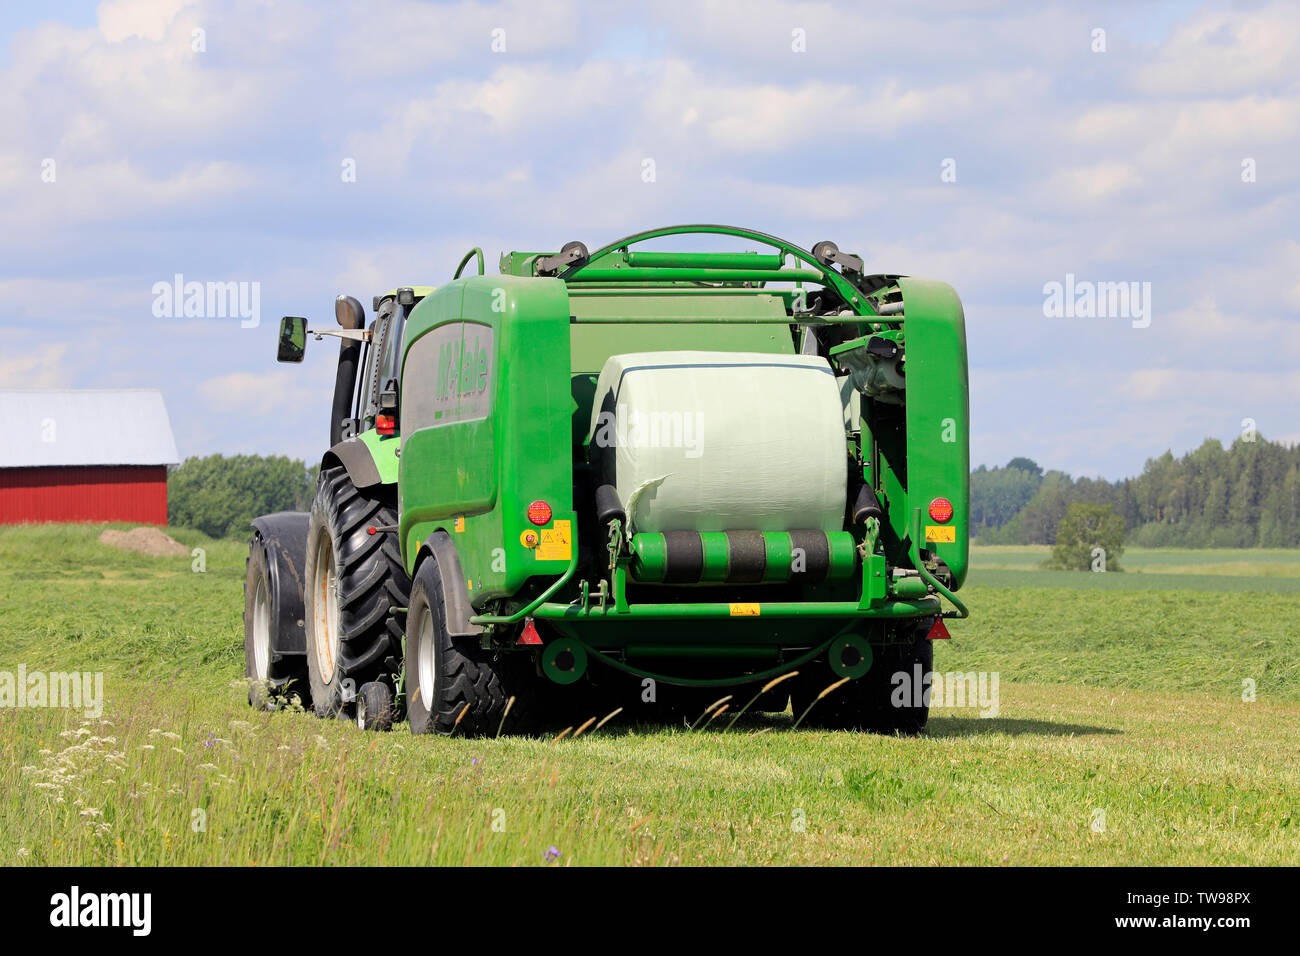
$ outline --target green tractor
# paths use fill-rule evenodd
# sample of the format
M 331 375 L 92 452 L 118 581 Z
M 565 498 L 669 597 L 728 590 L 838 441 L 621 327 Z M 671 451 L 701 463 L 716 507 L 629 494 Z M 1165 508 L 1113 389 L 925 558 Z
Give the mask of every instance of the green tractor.
M 482 250 L 471 250 L 442 287 L 403 287 L 373 299 L 371 323 L 356 298 L 336 299 L 337 329 L 312 328 L 299 316 L 282 320 L 278 359 L 301 362 L 309 336 L 341 338 L 330 430 L 311 513 L 278 513 L 256 519 L 247 570 L 245 623 L 250 702 L 271 708 L 295 693 L 321 717 L 352 716 L 363 729 L 386 729 L 403 714 L 413 732 L 470 735 L 523 732 L 601 707 L 691 709 L 728 694 L 758 696 L 756 709 L 809 711 L 809 722 L 823 727 L 917 734 L 926 723 L 933 640 L 948 636 L 943 619 L 968 615 L 957 595 L 968 567 L 968 385 L 963 311 L 953 288 L 935 280 L 865 273 L 862 260 L 822 241 L 808 250 L 764 233 L 720 225 L 686 225 L 639 232 L 591 252 L 579 241 L 548 253 L 506 252 L 498 275 L 485 275 Z M 701 236 L 762 246 L 765 251 L 687 251 Z

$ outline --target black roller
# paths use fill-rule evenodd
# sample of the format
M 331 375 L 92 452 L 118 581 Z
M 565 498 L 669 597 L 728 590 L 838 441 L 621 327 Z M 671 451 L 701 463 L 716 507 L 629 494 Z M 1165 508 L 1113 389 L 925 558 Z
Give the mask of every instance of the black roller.
M 667 559 L 664 583 L 694 584 L 700 582 L 703 571 L 703 547 L 699 534 L 692 531 L 670 531 L 664 533 Z
M 604 525 L 613 520 L 619 520 L 626 524 L 626 514 L 614 486 L 609 484 L 601 484 L 596 488 L 595 497 L 596 514 L 598 524 Z
M 864 483 L 858 489 L 853 510 L 853 522 L 856 524 L 865 522 L 869 518 L 873 517 L 880 521 L 884 520 L 884 510 L 874 490 L 871 486 Z
M 766 572 L 767 554 L 765 535 L 759 531 L 727 531 L 726 534 L 730 560 L 727 580 L 732 583 L 757 583 L 762 581 Z
M 821 531 L 789 531 L 792 548 L 800 549 L 804 556 L 804 569 L 802 573 L 794 576 L 796 580 L 809 581 L 820 581 L 828 576 L 830 569 L 830 549 L 826 533 Z

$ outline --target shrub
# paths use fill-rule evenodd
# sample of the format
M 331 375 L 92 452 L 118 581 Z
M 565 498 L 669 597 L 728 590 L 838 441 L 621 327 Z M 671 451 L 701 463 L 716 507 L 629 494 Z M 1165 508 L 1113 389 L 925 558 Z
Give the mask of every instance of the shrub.
M 1125 524 L 1123 518 L 1113 513 L 1111 506 L 1076 501 L 1069 506 L 1060 523 L 1051 557 L 1043 565 L 1048 568 L 1072 570 L 1092 570 L 1097 559 L 1103 562 L 1099 570 L 1120 571 L 1118 560 L 1123 551 Z M 1094 558 L 1095 549 L 1101 549 L 1102 553 L 1098 558 Z

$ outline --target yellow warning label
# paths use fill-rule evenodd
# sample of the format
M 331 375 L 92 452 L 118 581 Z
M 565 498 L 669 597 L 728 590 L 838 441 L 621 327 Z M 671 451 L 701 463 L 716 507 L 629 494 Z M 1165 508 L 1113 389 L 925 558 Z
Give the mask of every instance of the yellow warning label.
M 760 616 L 760 605 L 756 603 L 732 603 L 729 605 L 730 611 L 730 616 Z
M 534 553 L 538 560 L 570 560 L 572 555 L 571 524 L 570 520 L 556 520 L 552 528 L 545 528 L 540 531 L 540 543 L 536 548 Z
M 956 528 L 949 526 L 926 526 L 925 535 L 925 539 L 927 543 L 955 543 L 956 537 Z
M 454 523 L 453 527 L 455 532 L 465 532 L 465 519 L 463 516 L 459 516 L 454 519 Z

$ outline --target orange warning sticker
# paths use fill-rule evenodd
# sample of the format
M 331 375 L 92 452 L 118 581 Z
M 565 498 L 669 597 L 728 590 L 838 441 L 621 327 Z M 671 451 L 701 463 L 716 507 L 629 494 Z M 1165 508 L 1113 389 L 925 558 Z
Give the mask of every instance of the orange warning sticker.
M 462 516 L 458 516 L 454 518 L 453 528 L 455 532 L 465 532 L 465 518 Z
M 540 542 L 534 552 L 537 560 L 570 560 L 572 555 L 571 524 L 570 520 L 556 520 L 552 528 L 545 528 L 540 531 Z
M 730 611 L 730 616 L 760 616 L 760 605 L 756 603 L 732 603 L 729 605 Z
M 925 533 L 925 541 L 928 543 L 955 543 L 956 537 L 956 528 L 951 526 L 926 526 Z

